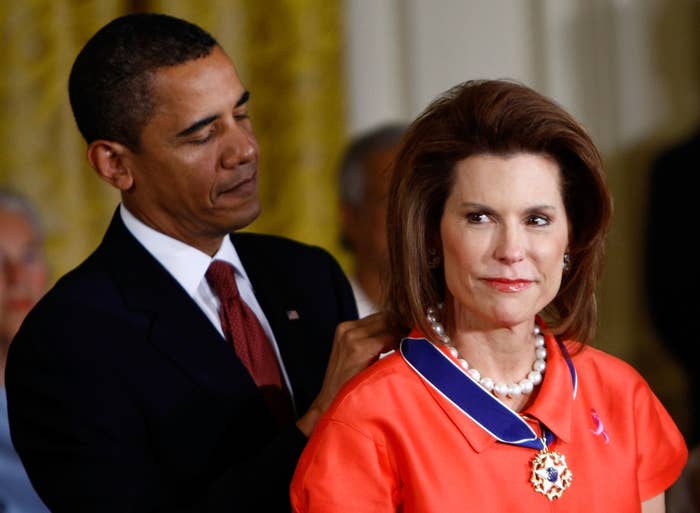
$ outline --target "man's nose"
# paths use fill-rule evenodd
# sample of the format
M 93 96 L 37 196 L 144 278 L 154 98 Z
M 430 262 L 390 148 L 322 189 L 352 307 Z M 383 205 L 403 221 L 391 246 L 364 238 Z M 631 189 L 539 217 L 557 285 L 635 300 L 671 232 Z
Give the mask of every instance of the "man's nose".
M 239 125 L 233 125 L 226 136 L 224 149 L 222 153 L 222 165 L 225 167 L 233 167 L 256 160 L 258 151 L 257 147 L 257 143 L 253 134 Z

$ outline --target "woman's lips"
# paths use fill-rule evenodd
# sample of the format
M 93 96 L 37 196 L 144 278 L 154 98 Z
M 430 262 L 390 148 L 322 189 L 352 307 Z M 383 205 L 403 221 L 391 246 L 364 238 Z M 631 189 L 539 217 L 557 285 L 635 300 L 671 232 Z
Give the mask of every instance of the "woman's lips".
M 493 288 L 501 292 L 512 293 L 519 292 L 528 288 L 532 284 L 532 280 L 517 279 L 515 280 L 511 279 L 493 278 L 485 279 L 486 283 Z

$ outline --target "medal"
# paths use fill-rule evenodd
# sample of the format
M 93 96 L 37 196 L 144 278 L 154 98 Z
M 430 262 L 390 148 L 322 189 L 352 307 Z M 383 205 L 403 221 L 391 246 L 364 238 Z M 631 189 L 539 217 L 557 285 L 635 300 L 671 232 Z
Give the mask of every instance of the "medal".
M 543 441 L 544 448 L 531 460 L 532 471 L 530 480 L 536 492 L 540 493 L 546 496 L 550 501 L 560 497 L 566 488 L 570 486 L 573 475 L 567 466 L 565 456 L 553 451 L 548 450 L 545 442 Z
M 407 363 L 428 383 L 451 401 L 453 405 L 499 442 L 532 449 L 538 452 L 531 462 L 532 471 L 530 480 L 535 491 L 547 497 L 550 501 L 561 496 L 565 489 L 570 486 L 573 475 L 567 466 L 564 456 L 547 448 L 555 439 L 554 433 L 541 423 L 541 439 L 526 420 L 495 397 L 471 377 L 467 375 L 467 371 L 427 339 L 420 337 L 408 337 L 403 339 L 399 347 L 400 353 Z M 573 398 L 576 398 L 577 382 L 577 374 L 564 343 L 558 342 L 571 374 Z

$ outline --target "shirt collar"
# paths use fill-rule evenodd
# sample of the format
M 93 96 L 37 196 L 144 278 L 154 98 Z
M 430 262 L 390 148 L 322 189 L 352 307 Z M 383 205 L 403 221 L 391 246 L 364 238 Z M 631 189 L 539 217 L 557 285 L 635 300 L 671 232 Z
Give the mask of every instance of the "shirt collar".
M 196 248 L 156 230 L 148 226 L 132 214 L 122 203 L 120 207 L 120 215 L 126 227 L 132 234 L 146 249 L 178 282 L 187 292 L 190 296 L 194 296 L 198 287 L 204 278 L 206 272 L 212 260 L 217 259 L 223 260 L 233 265 L 236 273 L 247 281 L 247 276 L 230 237 L 223 237 L 221 246 L 213 258 Z
M 567 443 L 571 441 L 572 420 L 575 395 L 574 384 L 569 366 L 559 344 L 551 333 L 545 333 L 545 339 L 547 351 L 547 365 L 539 392 L 533 403 L 525 410 L 521 412 L 536 418 L 546 425 L 558 438 Z M 581 379 L 578 375 L 576 379 Z

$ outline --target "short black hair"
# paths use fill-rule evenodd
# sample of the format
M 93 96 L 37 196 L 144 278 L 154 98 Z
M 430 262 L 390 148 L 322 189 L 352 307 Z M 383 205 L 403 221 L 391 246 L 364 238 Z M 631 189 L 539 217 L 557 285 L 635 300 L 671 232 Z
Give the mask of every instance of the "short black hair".
M 209 55 L 218 44 L 215 38 L 202 28 L 189 22 L 172 16 L 155 13 L 133 13 L 116 18 L 104 26 L 90 38 L 78 55 L 72 67 L 68 85 L 70 101 L 77 126 L 87 143 L 102 139 L 119 142 L 136 151 L 140 148 L 140 132 L 153 114 L 155 102 L 151 89 L 151 80 L 153 72 L 160 68 L 177 65 Z

